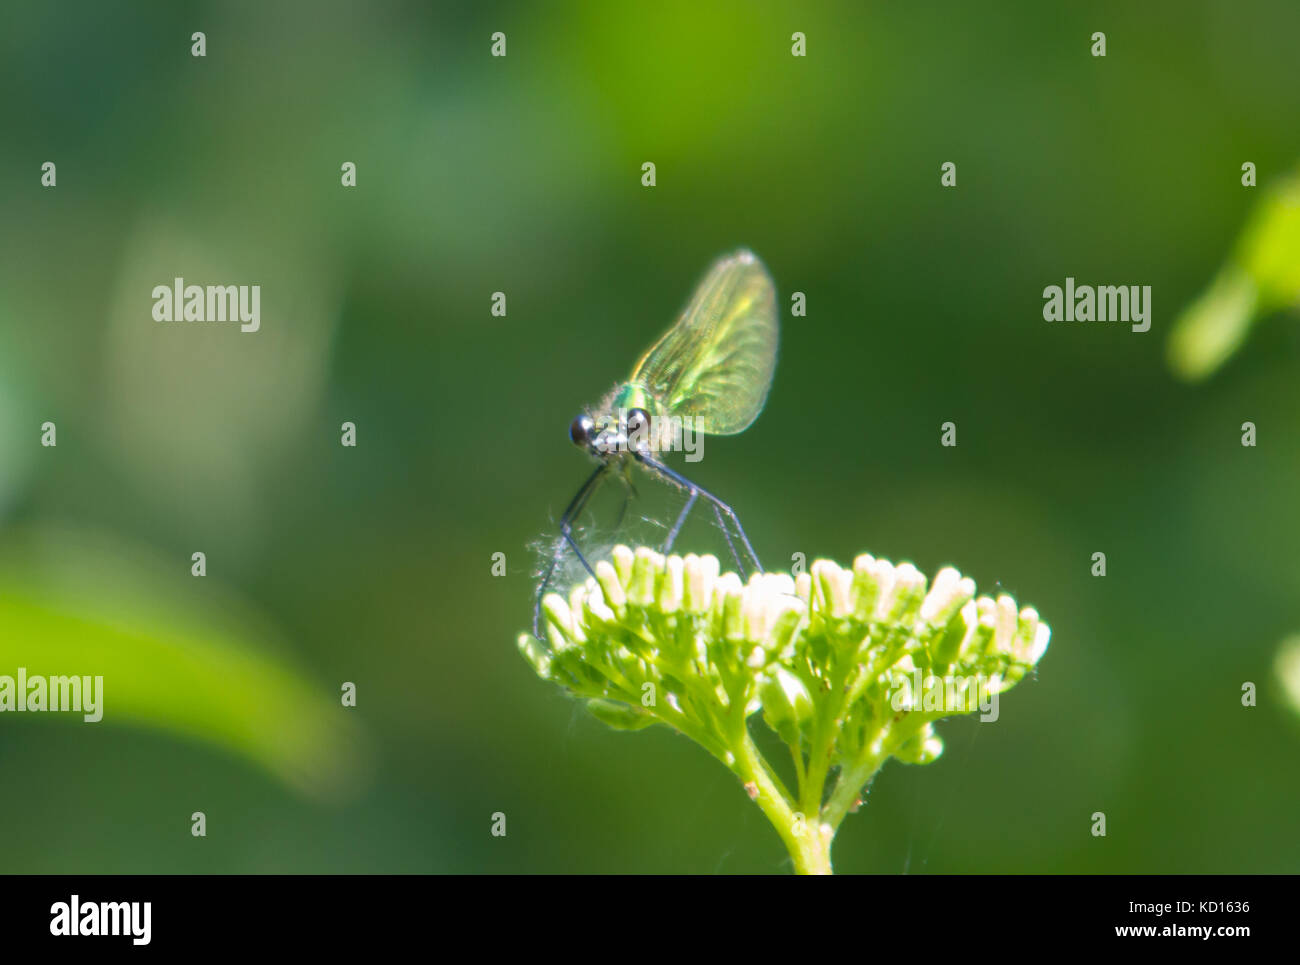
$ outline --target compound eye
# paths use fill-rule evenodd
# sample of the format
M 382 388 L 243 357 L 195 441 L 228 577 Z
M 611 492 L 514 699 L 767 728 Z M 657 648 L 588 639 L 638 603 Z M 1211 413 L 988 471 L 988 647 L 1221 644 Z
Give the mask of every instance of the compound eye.
M 627 416 L 626 428 L 629 435 L 636 434 L 644 430 L 649 423 L 649 417 L 645 410 L 639 408 L 635 408 L 630 410 Z
M 570 438 L 577 446 L 585 446 L 589 445 L 594 426 L 594 422 L 589 415 L 581 414 L 572 421 L 570 428 Z

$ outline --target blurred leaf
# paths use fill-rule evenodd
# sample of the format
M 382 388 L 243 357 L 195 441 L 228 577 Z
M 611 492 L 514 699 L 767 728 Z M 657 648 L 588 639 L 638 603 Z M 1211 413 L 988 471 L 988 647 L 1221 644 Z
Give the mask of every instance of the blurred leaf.
M 1260 199 L 1238 240 L 1233 257 L 1219 272 L 1207 290 L 1186 308 L 1176 321 L 1167 346 L 1170 366 L 1182 378 L 1193 381 L 1212 375 L 1235 353 L 1261 316 L 1286 306 L 1300 304 L 1300 176 L 1287 179 Z
M 1285 640 L 1278 650 L 1275 660 L 1274 670 L 1290 708 L 1295 714 L 1300 715 L 1300 635 L 1294 635 Z
M 169 567 L 130 548 L 81 533 L 44 529 L 6 538 L 0 546 L 0 673 L 12 675 L 23 666 L 30 678 L 37 675 L 103 676 L 103 722 L 96 724 L 124 722 L 196 738 L 230 750 L 258 764 L 300 792 L 331 796 L 343 790 L 356 765 L 358 736 L 343 718 L 348 713 L 324 686 L 308 680 L 288 662 L 266 651 L 273 634 L 255 614 L 220 590 L 212 577 L 190 577 L 188 559 Z M 78 714 L 35 714 L 40 719 L 83 721 Z
M 1256 287 L 1247 274 L 1234 266 L 1229 266 L 1219 274 L 1209 288 L 1180 315 L 1170 336 L 1167 348 L 1170 365 L 1178 376 L 1191 381 L 1203 379 L 1217 371 L 1238 349 L 1255 323 L 1258 298 Z
M 1259 290 L 1261 310 L 1267 311 L 1294 304 L 1300 299 L 1300 175 L 1285 180 L 1268 192 L 1256 207 L 1239 243 L 1238 259 Z

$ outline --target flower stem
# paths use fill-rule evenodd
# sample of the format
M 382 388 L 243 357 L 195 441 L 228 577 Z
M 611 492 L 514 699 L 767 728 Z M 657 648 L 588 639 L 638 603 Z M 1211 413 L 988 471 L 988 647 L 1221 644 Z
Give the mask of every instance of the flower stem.
M 747 732 L 735 748 L 734 771 L 745 783 L 747 789 L 765 815 L 785 844 L 798 874 L 832 874 L 830 848 L 833 832 L 821 823 L 819 814 L 806 815 L 795 811 L 794 805 Z

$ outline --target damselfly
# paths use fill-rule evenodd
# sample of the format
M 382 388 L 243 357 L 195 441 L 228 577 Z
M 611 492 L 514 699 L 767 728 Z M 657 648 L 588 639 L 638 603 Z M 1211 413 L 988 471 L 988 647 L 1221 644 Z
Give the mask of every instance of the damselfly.
M 601 482 L 615 472 L 627 479 L 634 464 L 687 492 L 686 502 L 668 532 L 662 551 L 668 553 L 699 497 L 709 503 L 740 571 L 763 569 L 733 508 L 661 461 L 662 452 L 672 449 L 683 431 L 715 436 L 740 433 L 754 422 L 766 402 L 775 366 L 779 329 L 773 282 L 754 253 L 743 249 L 715 261 L 676 323 L 641 357 L 629 380 L 616 386 L 597 407 L 576 417 L 570 425 L 570 439 L 599 463 L 566 508 L 559 522 L 560 534 L 535 600 L 534 635 L 540 637 L 541 602 L 565 553 L 571 549 L 588 572 L 595 574 L 572 536 L 573 526 Z M 751 565 L 742 560 L 736 539 Z

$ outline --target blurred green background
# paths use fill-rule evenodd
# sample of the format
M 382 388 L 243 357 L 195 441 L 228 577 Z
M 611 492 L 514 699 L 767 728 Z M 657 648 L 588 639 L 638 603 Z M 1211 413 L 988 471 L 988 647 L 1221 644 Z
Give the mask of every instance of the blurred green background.
M 566 438 L 569 419 L 613 384 L 676 314 L 712 257 L 744 244 L 766 260 L 785 310 L 777 377 L 764 415 L 741 437 L 709 440 L 693 476 L 734 503 L 767 567 L 868 551 L 933 572 L 946 563 L 1039 609 L 1054 631 L 1038 677 L 1006 696 L 999 724 L 947 721 L 945 757 L 924 769 L 889 764 L 835 843 L 836 870 L 855 872 L 1294 872 L 1300 869 L 1300 732 L 1270 675 L 1277 644 L 1299 627 L 1300 348 L 1294 316 L 1263 327 L 1216 377 L 1195 388 L 1176 382 L 1163 363 L 1169 323 L 1221 264 L 1257 195 L 1300 158 L 1297 3 L 790 4 L 742 3 L 444 5 L 413 3 L 6 4 L 0 24 L 0 673 L 66 660 L 48 672 L 105 674 L 105 721 L 90 726 L 55 714 L 0 716 L 0 872 L 781 872 L 790 866 L 776 837 L 734 779 L 699 749 L 667 732 L 611 733 L 534 675 L 513 647 L 531 617 L 535 551 L 589 467 Z M 262 331 L 154 323 L 150 290 L 179 274 L 195 284 L 261 284 Z M 1153 328 L 1044 323 L 1043 287 L 1078 282 L 1153 286 Z M 680 548 L 718 550 L 711 526 L 690 527 Z M 646 517 L 679 497 L 644 483 Z M 1242 682 L 1260 685 L 1260 707 L 1241 708 Z M 808 317 L 789 317 L 790 292 L 807 293 Z M 340 682 L 357 683 L 358 707 L 339 707 Z M 1239 185 L 1245 160 L 1258 164 L 1260 189 Z M 1107 32 L 1107 58 L 1088 55 L 1094 30 Z M 357 423 L 357 448 L 339 446 L 342 421 Z M 957 188 L 939 187 L 942 162 L 957 163 Z M 207 553 L 208 577 L 189 576 L 193 551 Z M 807 34 L 807 58 L 790 56 L 791 32 Z M 58 447 L 39 446 L 44 421 L 57 423 Z M 959 446 L 940 447 L 940 423 L 952 420 Z M 496 30 L 507 33 L 507 58 L 488 56 Z M 1107 813 L 1108 837 L 1090 835 L 1092 812 Z M 57 188 L 39 185 L 44 161 L 57 163 Z M 340 187 L 342 162 L 357 164 L 357 187 Z M 640 186 L 642 162 L 657 163 L 657 187 Z M 507 293 L 508 316 L 491 317 L 492 292 Z M 1259 426 L 1256 449 L 1239 443 L 1246 420 Z M 196 810 L 207 813 L 207 838 L 189 835 Z M 206 32 L 207 57 L 190 56 L 194 30 Z M 1090 575 L 1096 551 L 1107 553 L 1108 576 Z M 507 837 L 489 834 L 496 811 L 507 814 Z M 137 721 L 122 704 L 137 683 Z

